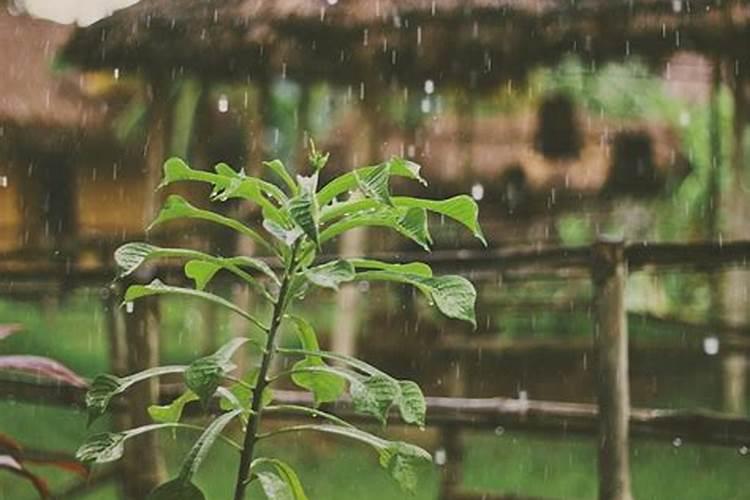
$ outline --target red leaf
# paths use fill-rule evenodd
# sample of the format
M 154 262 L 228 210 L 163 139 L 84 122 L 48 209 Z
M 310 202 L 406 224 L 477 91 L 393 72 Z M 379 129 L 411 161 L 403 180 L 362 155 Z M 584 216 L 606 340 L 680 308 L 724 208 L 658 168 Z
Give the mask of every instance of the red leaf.
M 29 471 L 13 457 L 9 455 L 0 455 L 0 469 L 5 469 L 30 481 L 33 485 L 42 499 L 46 499 L 50 498 L 50 492 L 46 482 L 41 478 Z
M 22 330 L 22 325 L 18 324 L 0 324 L 0 341 L 9 336 Z
M 0 356 L 0 371 L 4 370 L 13 371 L 34 375 L 54 380 L 69 385 L 76 387 L 87 387 L 88 385 L 86 381 L 71 370 L 60 363 L 51 359 L 39 356 L 23 355 L 10 355 L 8 356 Z
M 42 457 L 24 457 L 24 463 L 30 463 L 43 466 L 50 466 L 69 472 L 76 474 L 84 478 L 88 477 L 89 470 L 85 465 L 73 459 L 68 460 L 58 459 L 46 459 Z
M 5 434 L 0 433 L 0 454 L 8 454 L 16 456 L 22 451 L 22 447 L 16 440 Z

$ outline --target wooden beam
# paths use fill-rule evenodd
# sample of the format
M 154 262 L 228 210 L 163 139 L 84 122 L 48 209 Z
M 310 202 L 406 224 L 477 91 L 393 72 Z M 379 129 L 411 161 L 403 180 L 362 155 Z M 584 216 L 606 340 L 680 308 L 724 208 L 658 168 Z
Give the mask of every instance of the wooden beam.
M 546 433 L 556 436 L 565 435 L 593 436 L 597 431 L 598 408 L 593 404 L 499 398 L 473 398 L 427 397 L 428 426 L 458 425 L 465 429 L 493 430 L 500 426 L 509 429 Z M 633 436 L 658 440 L 671 443 L 677 435 L 683 442 L 739 448 L 750 444 L 750 419 L 731 416 L 717 412 L 695 410 L 647 409 L 632 408 L 630 414 L 630 428 Z M 18 402 L 76 409 L 84 408 L 84 389 L 16 380 L 0 379 L 0 398 Z M 310 394 L 298 391 L 275 390 L 274 394 L 277 402 L 287 404 L 309 404 L 313 402 Z M 343 399 L 328 408 L 340 416 L 359 422 L 374 422 L 371 418 L 355 414 L 349 400 Z M 162 384 L 160 402 L 168 403 L 184 391 L 182 384 Z M 286 415 L 278 413 L 273 418 L 298 418 L 298 415 Z M 123 407 L 116 400 L 114 406 L 116 412 Z M 399 423 L 394 412 L 393 424 Z
M 594 286 L 594 347 L 596 358 L 596 368 L 599 415 L 598 446 L 599 500 L 632 500 L 629 459 L 629 416 L 630 408 L 628 358 L 628 336 L 624 297 L 627 272 L 623 242 L 600 241 L 592 247 L 592 279 Z

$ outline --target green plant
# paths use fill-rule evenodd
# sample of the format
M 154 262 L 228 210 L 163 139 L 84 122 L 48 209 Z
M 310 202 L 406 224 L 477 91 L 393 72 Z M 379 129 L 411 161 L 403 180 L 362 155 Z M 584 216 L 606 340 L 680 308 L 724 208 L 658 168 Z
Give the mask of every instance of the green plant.
M 265 180 L 248 176 L 220 163 L 214 173 L 195 170 L 176 157 L 165 162 L 162 187 L 180 180 L 211 183 L 214 202 L 238 198 L 260 205 L 266 235 L 234 219 L 195 207 L 179 196 L 169 196 L 152 226 L 176 219 L 199 219 L 226 226 L 253 240 L 272 257 L 266 260 L 248 256 L 218 257 L 187 249 L 161 248 L 145 243 L 129 243 L 118 249 L 114 255 L 124 277 L 146 261 L 157 258 L 183 258 L 185 275 L 195 281 L 195 289 L 170 286 L 156 280 L 146 285 L 130 285 L 124 296 L 127 304 L 146 296 L 173 294 L 201 298 L 223 306 L 247 319 L 258 331 L 252 338 L 235 338 L 216 352 L 187 366 L 158 367 L 125 377 L 96 376 L 86 398 L 90 422 L 106 412 L 111 399 L 139 381 L 169 373 L 182 374 L 188 390 L 169 405 L 150 408 L 154 424 L 117 433 L 103 433 L 92 436 L 77 452 L 83 461 L 101 463 L 119 459 L 126 439 L 145 432 L 166 428 L 199 429 L 202 433 L 184 460 L 179 476 L 153 490 L 150 499 L 179 498 L 185 500 L 205 498 L 191 479 L 211 446 L 219 437 L 241 452 L 234 498 L 243 499 L 248 484 L 256 479 L 268 498 L 307 499 L 294 469 L 276 457 L 255 457 L 256 443 L 283 433 L 315 431 L 363 442 L 377 451 L 380 463 L 406 491 L 416 489 L 415 466 L 432 458 L 426 451 L 409 443 L 390 441 L 356 428 L 336 416 L 319 409 L 319 404 L 336 401 L 348 390 L 354 411 L 375 418 L 384 425 L 394 405 L 406 423 L 425 426 L 426 405 L 422 392 L 415 382 L 395 379 L 357 358 L 320 350 L 312 324 L 289 311 L 294 301 L 301 299 L 311 285 L 336 290 L 341 283 L 357 280 L 398 282 L 417 287 L 445 316 L 475 324 L 476 290 L 463 276 L 434 276 L 429 266 L 420 262 L 400 264 L 364 259 L 337 259 L 316 263 L 324 244 L 354 227 L 375 226 L 390 228 L 429 250 L 428 210 L 462 223 L 484 242 L 477 220 L 477 205 L 469 196 L 457 196 L 444 201 L 392 196 L 389 187 L 390 178 L 397 175 L 423 183 L 418 165 L 399 158 L 344 174 L 318 189 L 318 175 L 329 159 L 311 144 L 309 161 L 313 174 L 293 179 L 279 160 L 263 163 L 283 182 L 284 190 Z M 223 298 L 205 290 L 218 271 L 228 272 L 251 286 L 273 306 L 270 320 L 260 319 Z M 285 378 L 313 394 L 314 407 L 273 404 L 272 384 Z M 218 398 L 219 415 L 204 429 L 180 421 L 184 405 L 199 400 L 205 409 Z M 290 412 L 314 418 L 316 422 L 260 432 L 263 413 Z M 230 357 L 245 344 L 260 350 L 260 364 L 239 378 Z M 283 321 L 294 326 L 302 348 L 277 348 L 277 334 Z M 227 425 L 237 418 L 245 425 L 242 445 L 221 434 Z M 299 358 L 291 369 L 269 374 L 274 356 Z

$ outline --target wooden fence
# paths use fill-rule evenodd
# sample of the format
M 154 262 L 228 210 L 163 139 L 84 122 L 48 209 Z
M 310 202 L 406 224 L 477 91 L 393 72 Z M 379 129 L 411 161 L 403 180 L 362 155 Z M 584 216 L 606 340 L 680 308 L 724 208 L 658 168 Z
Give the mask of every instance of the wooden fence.
M 672 440 L 676 435 L 686 441 L 741 447 L 750 445 L 750 420 L 711 412 L 680 410 L 635 409 L 630 407 L 628 360 L 628 324 L 624 298 L 628 274 L 630 270 L 654 267 L 687 267 L 704 271 L 713 270 L 721 266 L 746 266 L 750 257 L 750 242 L 670 244 L 629 244 L 616 240 L 601 240 L 589 247 L 537 249 L 521 251 L 485 251 L 435 252 L 426 259 L 436 270 L 448 269 L 452 272 L 518 272 L 527 269 L 557 273 L 572 271 L 588 275 L 592 281 L 594 325 L 593 342 L 596 361 L 597 405 L 505 399 L 428 398 L 428 423 L 442 430 L 447 453 L 461 456 L 460 433 L 462 429 L 503 427 L 548 432 L 595 435 L 598 446 L 599 496 L 601 500 L 631 500 L 629 458 L 628 454 L 630 435 Z M 113 269 L 76 269 L 74 264 L 54 265 L 45 270 L 27 266 L 4 266 L 4 260 L 0 258 L 0 272 L 8 280 L 38 279 L 40 274 L 48 279 L 69 280 L 77 285 L 87 282 L 100 284 L 112 278 Z M 0 393 L 3 397 L 44 403 L 81 405 L 82 393 L 78 390 L 0 380 Z M 460 471 L 455 461 L 445 467 L 441 499 L 502 498 L 483 495 L 473 496 L 460 491 Z M 356 417 L 345 400 L 331 409 L 347 417 Z M 300 403 L 307 395 L 279 392 L 279 399 Z M 411 261 L 409 254 L 400 254 L 397 261 Z M 162 396 L 173 396 L 174 392 L 165 387 Z

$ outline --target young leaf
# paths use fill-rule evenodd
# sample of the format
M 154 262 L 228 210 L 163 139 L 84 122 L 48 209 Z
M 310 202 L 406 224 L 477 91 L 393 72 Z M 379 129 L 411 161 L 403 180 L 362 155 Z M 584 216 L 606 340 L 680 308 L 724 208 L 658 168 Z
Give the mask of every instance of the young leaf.
M 146 498 L 146 500 L 206 500 L 205 494 L 192 482 L 185 482 L 178 478 L 164 483 L 153 490 Z
M 376 375 L 370 377 L 362 378 L 357 382 L 350 382 L 350 391 L 354 408 L 357 412 L 373 416 L 379 420 L 382 424 L 386 423 L 388 412 L 393 403 L 400 395 L 400 389 L 398 383 L 393 379 L 387 376 L 381 375 Z
M 185 405 L 200 398 L 192 391 L 188 390 L 178 397 L 173 400 L 169 405 L 152 405 L 148 407 L 148 412 L 153 421 L 160 423 L 174 423 L 180 421 Z
M 286 169 L 286 168 L 280 160 L 276 159 L 271 161 L 264 161 L 263 165 L 270 169 L 274 173 L 284 182 L 289 189 L 292 196 L 298 194 L 298 187 Z
M 312 138 L 310 138 L 309 143 L 309 149 L 308 160 L 313 169 L 316 173 L 323 169 L 327 163 L 329 158 L 329 153 L 322 153 L 318 151 L 314 142 Z
M 317 406 L 323 403 L 337 400 L 344 393 L 346 386 L 345 379 L 338 375 L 323 370 L 302 372 L 303 369 L 321 368 L 327 366 L 320 356 L 308 355 L 304 359 L 298 362 L 293 366 L 293 370 L 299 370 L 301 373 L 293 373 L 291 377 L 293 382 L 297 385 L 312 392 Z M 309 352 L 319 352 L 319 345 L 313 327 L 305 320 L 296 316 L 288 316 L 295 324 L 298 337 L 304 349 Z
M 274 467 L 277 477 L 286 483 L 287 489 L 290 494 L 292 500 L 309 500 L 294 469 L 286 463 L 277 459 L 261 458 L 255 460 L 251 466 L 251 471 L 265 464 Z M 276 497 L 269 496 L 270 499 L 274 500 Z M 268 493 L 264 487 L 264 492 Z
M 318 227 L 319 223 L 318 205 L 315 195 L 315 191 L 317 184 L 317 173 L 310 177 L 297 176 L 300 191 L 299 194 L 290 200 L 288 206 L 289 215 L 297 226 L 299 226 L 315 245 L 316 247 L 320 247 L 319 236 L 319 231 Z
M 337 290 L 341 283 L 352 281 L 355 277 L 354 268 L 351 263 L 345 260 L 336 260 L 305 270 L 304 275 L 309 281 L 318 286 Z
M 204 291 L 166 285 L 158 279 L 155 279 L 147 285 L 133 285 L 128 288 L 125 294 L 124 302 L 131 302 L 144 297 L 156 295 L 165 295 L 170 294 L 201 298 L 222 306 L 240 315 L 261 329 L 267 332 L 267 327 L 247 312 L 221 297 Z
M 122 378 L 107 374 L 101 374 L 96 376 L 92 382 L 86 395 L 85 400 L 88 412 L 88 424 L 90 425 L 93 421 L 104 413 L 113 397 L 123 392 L 134 384 L 152 377 L 173 373 L 183 373 L 188 368 L 185 366 L 164 366 L 148 369 Z
M 425 427 L 426 410 L 426 404 L 424 396 L 419 386 L 414 381 L 399 381 L 400 390 L 400 394 L 396 401 L 398 407 L 403 420 L 409 424 L 416 424 L 421 428 Z
M 487 247 L 487 244 L 478 221 L 478 206 L 474 199 L 466 195 L 460 195 L 444 200 L 432 200 L 407 197 L 397 197 L 393 199 L 395 205 L 399 207 L 418 208 L 429 210 L 446 216 L 460 223 L 470 230 L 474 236 L 478 239 Z

